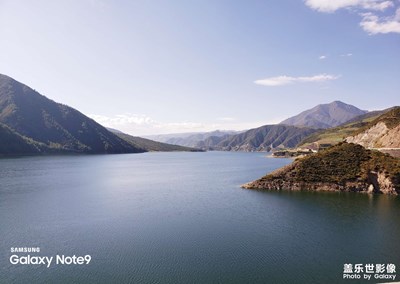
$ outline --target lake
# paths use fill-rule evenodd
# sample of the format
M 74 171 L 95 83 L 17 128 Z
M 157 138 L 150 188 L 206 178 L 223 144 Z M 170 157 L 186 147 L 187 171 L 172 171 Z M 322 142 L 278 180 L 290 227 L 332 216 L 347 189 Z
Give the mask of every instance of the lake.
M 355 283 L 355 280 L 342 280 L 344 264 L 394 263 L 400 272 L 400 198 L 391 196 L 379 195 L 372 196 L 354 193 L 265 192 L 241 189 L 239 185 L 258 178 L 272 170 L 287 164 L 292 160 L 266 157 L 266 153 L 207 152 L 203 153 L 156 153 L 113 155 L 31 157 L 0 159 L 0 267 L 0 283 L 342 283 Z M 11 265 L 9 258 L 14 254 L 20 256 L 91 255 L 90 264 L 79 265 Z M 40 247 L 40 253 L 11 253 L 12 247 Z M 367 283 L 387 282 L 372 280 Z

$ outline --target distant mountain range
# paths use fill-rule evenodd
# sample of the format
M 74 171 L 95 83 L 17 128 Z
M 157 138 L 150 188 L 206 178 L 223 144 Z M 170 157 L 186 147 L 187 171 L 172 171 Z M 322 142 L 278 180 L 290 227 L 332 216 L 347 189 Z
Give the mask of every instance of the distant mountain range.
M 241 151 L 266 151 L 299 146 L 307 148 L 318 148 L 322 145 L 333 145 L 345 140 L 368 147 L 377 148 L 396 148 L 400 147 L 399 107 L 381 111 L 367 112 L 339 101 L 320 105 L 285 120 L 281 123 L 276 125 L 267 125 L 241 132 L 231 131 L 218 131 L 198 133 L 175 134 L 150 136 L 157 141 L 129 135 L 114 129 L 107 129 L 78 111 L 68 106 L 54 102 L 25 85 L 7 76 L 0 74 L 0 155 L 11 154 L 66 153 L 137 153 L 149 151 L 198 151 L 194 148 L 206 150 Z
M 203 148 L 198 145 L 204 145 L 203 141 L 205 141 L 212 136 L 214 140 L 218 137 L 226 137 L 233 134 L 241 133 L 237 131 L 221 130 L 217 130 L 209 132 L 187 133 L 168 134 L 160 135 L 155 135 L 147 136 L 145 137 L 160 142 L 190 147 Z
M 118 136 L 96 122 L 71 107 L 57 103 L 47 98 L 25 85 L 7 76 L 0 74 L 0 154 L 74 153 L 136 153 L 154 150 L 154 145 L 148 141 L 142 141 L 139 146 Z M 160 143 L 157 147 L 162 148 Z
M 219 137 L 210 137 L 201 143 L 204 143 L 203 148 L 213 150 L 236 151 L 269 151 L 273 149 L 280 148 L 294 147 L 295 146 L 306 137 L 317 131 L 311 128 L 285 125 L 266 125 L 237 134 Z M 198 142 L 197 147 L 201 148 L 202 145 Z
M 253 129 L 241 132 L 225 131 L 217 131 L 202 133 L 180 134 L 174 134 L 154 136 L 150 136 L 152 139 L 173 144 L 198 148 L 206 150 L 245 151 L 269 151 L 275 149 L 294 147 L 310 135 L 324 129 L 339 125 L 360 115 L 366 114 L 367 112 L 339 101 L 335 101 L 328 104 L 322 104 L 285 120 L 277 125 L 266 125 Z
M 163 143 L 140 137 L 130 135 L 114 129 L 108 129 L 122 139 L 126 141 L 136 148 L 142 149 L 145 151 L 153 152 L 156 151 L 168 152 L 179 151 L 196 152 L 201 151 L 200 149 L 171 144 Z
M 265 125 L 257 128 L 239 132 L 237 131 L 220 131 L 220 130 L 209 132 L 185 134 L 176 134 L 153 136 L 148 136 L 154 139 L 164 141 L 171 144 L 186 146 L 207 150 L 232 151 L 270 151 L 271 149 L 293 147 L 295 146 L 307 136 L 317 131 L 318 130 L 306 127 L 298 127 L 286 125 Z
M 314 128 L 323 128 L 323 129 L 337 126 L 346 122 L 357 116 L 367 113 L 367 111 L 358 109 L 357 107 L 344 103 L 340 101 L 335 101 L 328 104 L 321 104 L 316 106 L 311 109 L 304 111 L 297 115 L 289 118 L 281 122 L 280 124 L 292 125 L 297 126 L 304 126 Z

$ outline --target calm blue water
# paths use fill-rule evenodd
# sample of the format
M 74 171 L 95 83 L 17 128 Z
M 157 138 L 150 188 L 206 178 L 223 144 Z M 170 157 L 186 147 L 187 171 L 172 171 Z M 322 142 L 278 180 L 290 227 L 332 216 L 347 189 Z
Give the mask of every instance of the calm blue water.
M 291 160 L 267 158 L 263 153 L 208 152 L 204 153 L 154 153 L 122 155 L 31 157 L 0 160 L 0 283 L 7 283 L 335 283 L 342 282 L 343 263 L 395 263 L 400 272 L 400 198 L 385 196 L 370 196 L 361 194 L 264 192 L 240 189 L 240 185 L 260 177 L 269 171 L 287 164 Z M 91 255 L 93 261 L 88 265 L 52 265 L 49 269 L 42 265 L 10 265 L 11 247 L 41 247 L 40 256 L 71 255 Z M 355 283 L 349 279 L 342 283 Z

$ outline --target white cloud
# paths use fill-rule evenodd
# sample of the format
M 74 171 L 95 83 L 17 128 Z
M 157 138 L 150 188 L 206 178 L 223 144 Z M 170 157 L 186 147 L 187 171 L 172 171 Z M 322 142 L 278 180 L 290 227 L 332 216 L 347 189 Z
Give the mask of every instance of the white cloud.
M 327 58 L 327 56 L 326 55 L 322 55 L 318 57 L 320 58 L 318 59 L 323 60 Z
M 334 12 L 339 9 L 346 8 L 359 8 L 368 10 L 383 11 L 388 8 L 394 6 L 393 1 L 381 0 L 305 0 L 305 4 L 311 8 L 318 11 L 330 13 Z
M 109 117 L 101 115 L 88 115 L 88 116 L 101 124 L 102 124 L 108 127 L 117 127 L 121 125 L 129 124 L 142 125 L 152 125 L 156 123 L 156 122 L 149 117 L 148 117 L 144 115 L 136 115 L 124 114 L 122 115 L 116 115 L 113 117 Z
M 255 84 L 267 86 L 280 86 L 287 85 L 295 83 L 318 82 L 323 82 L 337 79 L 340 77 L 338 76 L 326 74 L 318 74 L 320 75 L 316 75 L 307 77 L 298 77 L 282 76 L 272 77 L 264 79 L 254 81 Z
M 125 114 L 110 116 L 91 114 L 89 117 L 106 127 L 113 128 L 135 136 L 142 136 L 158 134 L 180 133 L 197 132 L 204 132 L 218 130 L 243 130 L 258 127 L 262 125 L 277 123 L 283 119 L 273 121 L 245 122 L 236 122 L 234 118 L 230 117 L 225 117 L 217 118 L 218 122 L 214 123 L 186 122 L 159 122 L 145 115 L 133 114 Z
M 195 131 L 199 131 L 205 126 L 201 123 L 189 122 L 179 122 L 165 123 L 159 122 L 145 115 L 135 114 L 127 114 L 115 115 L 111 117 L 102 115 L 90 114 L 89 117 L 93 119 L 97 122 L 106 127 L 114 128 L 132 135 L 147 135 L 152 134 L 167 133 Z
M 390 7 L 392 7 L 394 6 L 393 1 L 360 1 L 363 2 L 361 6 L 365 9 L 380 11 L 383 11 Z
M 346 53 L 348 54 L 342 54 L 339 56 L 344 57 L 350 57 L 354 54 L 350 53 Z
M 390 33 L 400 33 L 400 8 L 398 8 L 395 15 L 391 17 L 386 17 L 380 18 L 374 14 L 370 12 L 361 14 L 363 18 L 360 25 L 364 30 L 370 34 L 376 34 L 381 33 L 385 34 Z
M 363 29 L 365 31 L 372 35 L 381 33 L 385 34 L 390 33 L 400 33 L 400 8 L 397 8 L 395 15 L 389 16 L 390 17 L 378 15 L 375 12 L 383 12 L 389 8 L 397 6 L 400 1 L 388 0 L 305 0 L 305 4 L 309 7 L 320 12 L 332 13 L 339 9 L 347 8 L 351 8 L 356 11 L 359 11 L 362 18 L 360 25 Z

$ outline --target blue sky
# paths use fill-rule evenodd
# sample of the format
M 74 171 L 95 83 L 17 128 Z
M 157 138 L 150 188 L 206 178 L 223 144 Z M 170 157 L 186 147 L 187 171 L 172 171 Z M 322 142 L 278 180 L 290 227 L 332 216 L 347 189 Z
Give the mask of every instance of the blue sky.
M 73 107 L 103 124 L 136 135 L 233 129 L 240 130 L 277 122 L 318 104 L 341 100 L 366 110 L 381 109 L 399 104 L 400 70 L 400 0 L 315 0 L 233 1 L 229 0 L 111 1 L 102 0 L 36 1 L 0 0 L 0 73 L 8 75 L 30 86 L 49 98 Z

